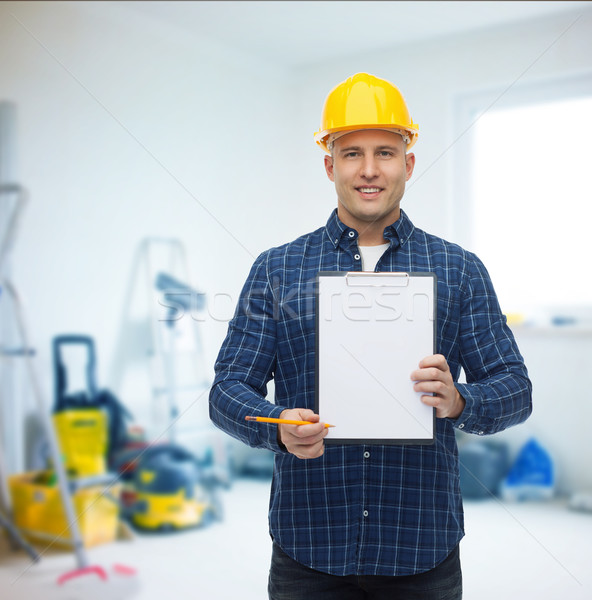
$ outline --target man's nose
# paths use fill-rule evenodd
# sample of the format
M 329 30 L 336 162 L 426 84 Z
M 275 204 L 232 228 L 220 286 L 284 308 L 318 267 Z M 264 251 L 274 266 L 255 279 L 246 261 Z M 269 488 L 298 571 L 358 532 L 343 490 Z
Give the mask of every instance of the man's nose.
M 361 176 L 367 179 L 371 179 L 375 177 L 379 174 L 377 162 L 374 156 L 365 156 L 361 168 Z

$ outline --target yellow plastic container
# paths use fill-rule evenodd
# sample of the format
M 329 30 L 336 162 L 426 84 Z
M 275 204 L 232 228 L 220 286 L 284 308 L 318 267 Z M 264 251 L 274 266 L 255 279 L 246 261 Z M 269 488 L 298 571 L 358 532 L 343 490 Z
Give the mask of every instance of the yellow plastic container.
M 83 477 L 104 474 L 106 470 L 106 458 L 108 439 L 108 430 L 107 415 L 101 409 L 71 409 L 60 412 L 53 415 L 54 424 L 65 468 L 68 474 L 73 477 Z
M 69 526 L 66 518 L 58 485 L 47 485 L 51 478 L 51 471 L 37 471 L 14 475 L 9 478 L 14 523 L 23 535 L 32 542 L 49 543 L 61 548 L 72 548 L 72 541 Z M 84 547 L 89 547 L 114 541 L 117 537 L 119 514 L 119 504 L 118 500 L 121 486 L 117 484 L 107 489 L 101 485 L 79 490 L 72 497 Z
M 208 505 L 205 501 L 200 501 L 196 499 L 186 499 L 184 489 L 173 494 L 137 493 L 137 504 L 144 507 L 144 511 L 138 511 L 131 517 L 136 526 L 146 529 L 180 529 L 199 525 L 202 521 Z

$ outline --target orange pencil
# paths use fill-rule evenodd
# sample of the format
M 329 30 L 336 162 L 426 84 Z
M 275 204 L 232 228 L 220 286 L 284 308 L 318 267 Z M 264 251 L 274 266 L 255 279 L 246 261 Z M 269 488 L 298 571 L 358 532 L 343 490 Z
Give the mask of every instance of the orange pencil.
M 249 421 L 253 421 L 270 423 L 287 424 L 300 425 L 315 424 L 310 421 L 305 421 L 285 419 L 254 416 L 246 416 L 245 420 Z M 334 425 L 325 424 L 325 428 L 334 427 Z

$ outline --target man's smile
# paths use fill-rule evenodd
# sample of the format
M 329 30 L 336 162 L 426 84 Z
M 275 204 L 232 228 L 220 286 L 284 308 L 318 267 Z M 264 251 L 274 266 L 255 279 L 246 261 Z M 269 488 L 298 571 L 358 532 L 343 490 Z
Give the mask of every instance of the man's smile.
M 355 188 L 362 196 L 370 198 L 374 197 L 380 193 L 384 189 L 379 187 L 373 186 L 360 186 Z

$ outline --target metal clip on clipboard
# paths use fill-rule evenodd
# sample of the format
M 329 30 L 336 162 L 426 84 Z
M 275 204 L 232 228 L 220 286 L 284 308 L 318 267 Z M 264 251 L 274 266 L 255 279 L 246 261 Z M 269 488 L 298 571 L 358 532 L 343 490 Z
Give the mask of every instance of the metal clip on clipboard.
M 347 285 L 352 287 L 356 286 L 373 287 L 407 287 L 409 284 L 409 273 L 403 272 L 348 272 L 345 277 Z M 377 280 L 373 284 L 373 279 Z

